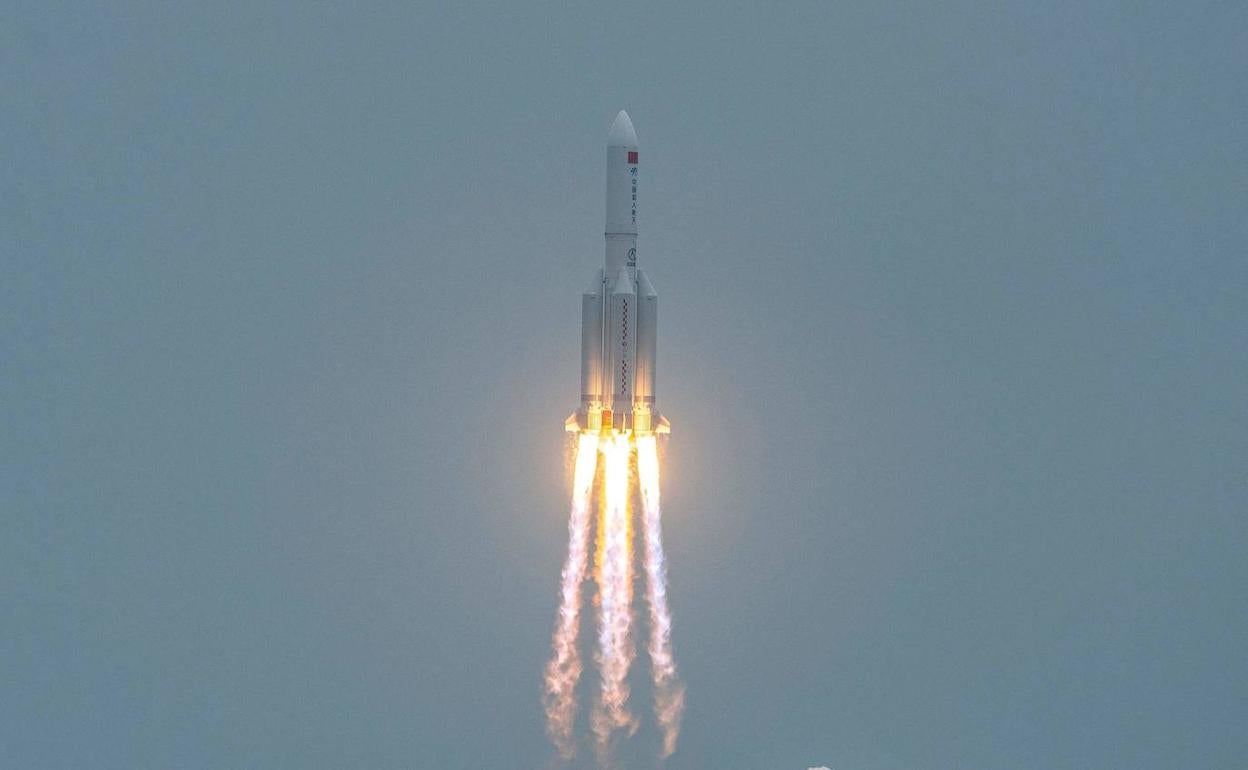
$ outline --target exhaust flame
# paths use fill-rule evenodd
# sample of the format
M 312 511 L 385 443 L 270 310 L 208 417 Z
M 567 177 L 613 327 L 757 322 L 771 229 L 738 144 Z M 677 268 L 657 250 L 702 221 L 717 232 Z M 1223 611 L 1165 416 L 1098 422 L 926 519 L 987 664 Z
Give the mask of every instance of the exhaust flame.
M 644 561 L 647 578 L 647 600 L 649 605 L 650 635 L 648 650 L 651 662 L 656 717 L 663 735 L 663 759 L 675 752 L 684 706 L 684 687 L 678 678 L 671 642 L 672 621 L 666 599 L 666 570 L 662 539 L 659 466 L 655 436 L 642 436 L 637 439 L 638 474 L 643 508 Z
M 630 466 L 634 444 L 637 452 L 637 484 L 642 505 L 641 521 L 647 602 L 649 606 L 649 638 L 647 648 L 651 663 L 655 715 L 662 737 L 661 758 L 667 759 L 675 750 L 684 708 L 685 688 L 678 675 L 671 642 L 672 621 L 667 602 L 666 570 L 662 539 L 659 462 L 655 435 L 632 436 L 627 432 L 600 435 L 587 432 L 579 437 L 574 476 L 567 559 L 562 572 L 561 602 L 553 638 L 552 657 L 546 668 L 543 698 L 549 734 L 563 760 L 575 757 L 576 686 L 583 669 L 577 639 L 580 622 L 581 589 L 588 567 L 593 499 L 599 452 L 603 458 L 597 510 L 594 579 L 597 585 L 597 649 L 595 658 L 600 674 L 600 693 L 590 716 L 598 762 L 603 769 L 611 767 L 615 738 L 633 735 L 640 724 L 628 707 L 630 692 L 628 676 L 636 651 L 632 637 L 633 563 L 633 482 Z
M 561 756 L 569 760 L 575 753 L 573 730 L 576 709 L 575 688 L 582 669 L 577 643 L 582 586 L 586 571 L 591 497 L 597 462 L 598 440 L 596 436 L 582 435 L 578 442 L 569 526 L 569 545 L 561 582 L 561 602 L 553 638 L 553 655 L 546 669 L 543 701 L 547 716 L 548 732 Z
M 604 510 L 600 537 L 604 543 L 599 582 L 599 639 L 598 662 L 601 673 L 601 697 L 591 720 L 596 737 L 599 761 L 605 768 L 609 762 L 610 739 L 614 730 L 623 729 L 631 735 L 638 725 L 627 707 L 629 688 L 626 678 L 635 651 L 631 640 L 632 554 L 629 502 L 630 495 L 629 472 L 630 447 L 627 435 L 618 434 L 603 440 L 602 448 L 605 464 L 603 488 Z

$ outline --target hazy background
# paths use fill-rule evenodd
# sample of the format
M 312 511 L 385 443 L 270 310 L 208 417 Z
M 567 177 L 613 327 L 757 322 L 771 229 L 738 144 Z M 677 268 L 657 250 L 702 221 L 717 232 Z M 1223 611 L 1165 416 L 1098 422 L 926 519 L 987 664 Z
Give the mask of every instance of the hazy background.
M 1242 768 L 1248 761 L 1248 9 L 1243 3 L 892 3 L 340 4 L 6 3 L 0 14 L 0 745 L 11 768 L 544 768 L 551 757 L 538 698 L 566 538 L 565 418 L 579 394 L 579 295 L 602 258 L 604 138 L 616 109 L 630 110 L 643 148 L 640 258 L 662 295 L 658 398 L 676 427 L 666 453 L 665 498 L 676 650 L 690 693 L 683 741 L 669 768 L 884 770 L 922 768 Z M 653 767 L 657 740 L 641 685 L 634 704 L 648 721 L 627 755 L 630 768 Z

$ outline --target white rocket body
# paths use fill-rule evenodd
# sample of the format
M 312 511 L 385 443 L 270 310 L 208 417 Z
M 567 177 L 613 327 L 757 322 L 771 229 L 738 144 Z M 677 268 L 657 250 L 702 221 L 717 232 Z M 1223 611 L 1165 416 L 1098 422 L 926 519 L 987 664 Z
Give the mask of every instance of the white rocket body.
M 635 131 L 626 112 L 618 113 L 607 140 L 605 264 L 582 297 L 582 335 L 581 406 L 565 421 L 566 430 L 575 432 L 613 430 L 641 433 L 670 433 L 670 424 L 655 411 L 655 386 L 657 327 L 657 294 L 644 272 L 636 268 L 637 198 L 639 155 Z

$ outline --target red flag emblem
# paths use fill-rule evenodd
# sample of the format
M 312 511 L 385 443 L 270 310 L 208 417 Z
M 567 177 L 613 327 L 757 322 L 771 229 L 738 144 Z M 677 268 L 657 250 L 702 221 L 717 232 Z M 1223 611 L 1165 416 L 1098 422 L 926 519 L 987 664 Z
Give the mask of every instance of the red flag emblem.
M 636 151 L 629 151 L 627 159 L 628 164 L 638 164 L 638 159 L 639 153 Z

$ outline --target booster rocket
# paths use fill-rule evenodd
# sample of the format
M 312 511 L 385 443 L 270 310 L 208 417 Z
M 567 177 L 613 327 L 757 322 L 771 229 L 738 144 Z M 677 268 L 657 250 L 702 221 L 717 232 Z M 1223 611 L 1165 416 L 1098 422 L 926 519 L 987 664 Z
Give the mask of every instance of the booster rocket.
M 637 264 L 637 213 L 639 154 L 635 130 L 626 111 L 619 112 L 610 128 L 607 145 L 606 192 L 605 265 L 598 270 L 582 298 L 581 404 L 565 421 L 566 431 L 595 433 L 613 430 L 637 434 L 670 433 L 670 423 L 655 410 L 655 388 L 658 298 L 651 282 Z

